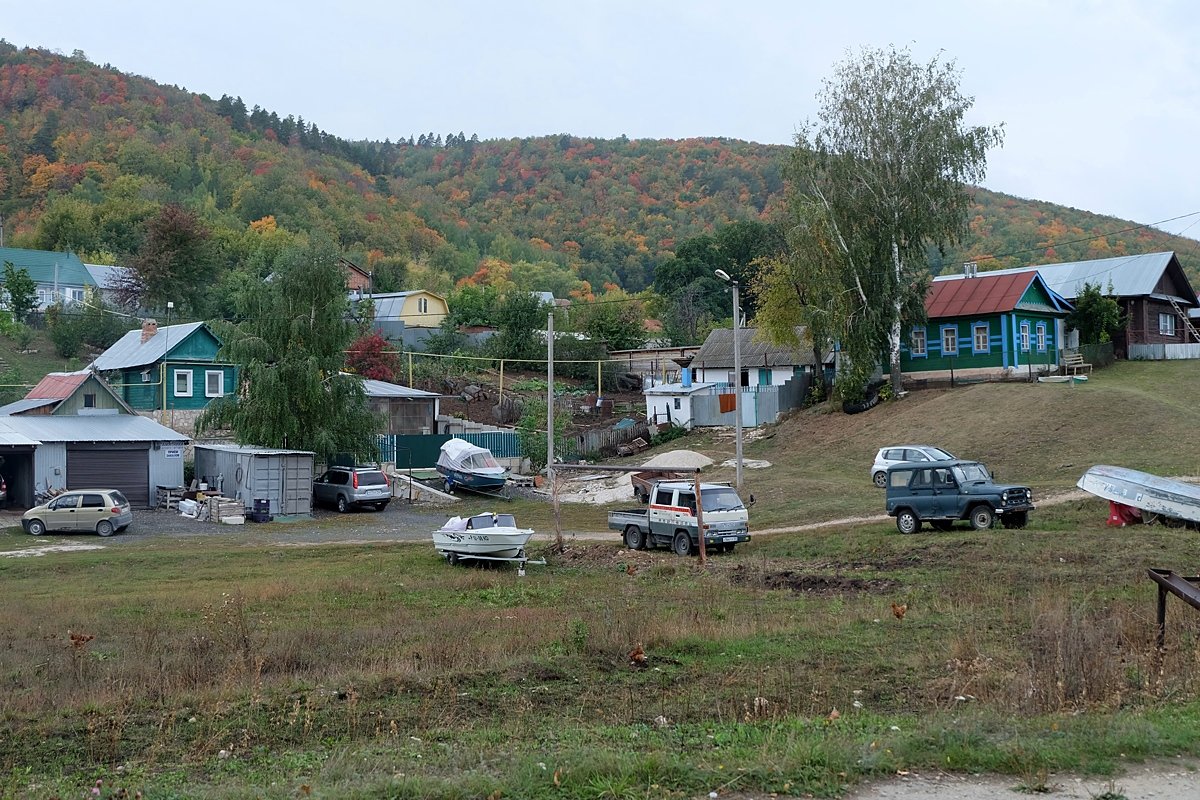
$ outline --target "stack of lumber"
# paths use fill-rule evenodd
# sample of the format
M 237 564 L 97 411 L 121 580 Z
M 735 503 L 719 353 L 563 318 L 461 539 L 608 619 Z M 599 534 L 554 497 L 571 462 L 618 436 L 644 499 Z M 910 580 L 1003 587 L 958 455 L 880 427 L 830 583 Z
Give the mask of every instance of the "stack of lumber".
M 219 495 L 206 495 L 206 520 L 231 524 L 244 524 L 244 508 L 241 502 L 237 500 L 223 497 Z

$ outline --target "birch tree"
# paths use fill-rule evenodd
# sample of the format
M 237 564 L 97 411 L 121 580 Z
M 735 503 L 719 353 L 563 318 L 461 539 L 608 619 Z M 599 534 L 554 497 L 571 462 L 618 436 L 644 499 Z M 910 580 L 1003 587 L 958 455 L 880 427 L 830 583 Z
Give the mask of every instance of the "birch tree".
M 840 263 L 836 281 L 847 302 L 840 303 L 840 340 L 856 380 L 863 380 L 881 360 L 889 365 L 893 389 L 901 390 L 900 348 L 902 323 L 924 321 L 924 296 L 928 286 L 927 248 L 942 248 L 958 241 L 967 228 L 970 199 L 966 188 L 984 178 L 988 148 L 1002 144 L 1002 127 L 968 126 L 964 120 L 975 101 L 959 92 L 959 73 L 953 62 L 936 57 L 927 64 L 917 64 L 907 50 L 868 48 L 838 64 L 819 94 L 819 119 L 796 135 L 789 171 L 795 204 L 822 212 Z

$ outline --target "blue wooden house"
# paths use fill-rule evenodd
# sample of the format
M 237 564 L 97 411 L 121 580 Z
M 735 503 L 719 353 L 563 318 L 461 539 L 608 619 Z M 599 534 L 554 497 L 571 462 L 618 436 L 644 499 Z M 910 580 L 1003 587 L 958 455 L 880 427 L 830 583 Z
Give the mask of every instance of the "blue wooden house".
M 927 322 L 909 326 L 901 344 L 901 370 L 909 376 L 953 371 L 957 373 L 996 374 L 1005 370 L 1055 370 L 1060 362 L 1065 318 L 1072 310 L 1071 304 L 1049 288 L 1037 271 L 975 275 L 957 280 L 934 281 L 925 299 Z
M 130 331 L 98 357 L 92 366 L 96 371 L 104 373 L 125 402 L 138 411 L 201 411 L 215 398 L 233 393 L 236 388 L 237 370 L 235 365 L 219 362 L 216 357 L 222 343 L 204 322 L 199 322 L 159 327 L 154 320 L 146 320 L 140 329 Z

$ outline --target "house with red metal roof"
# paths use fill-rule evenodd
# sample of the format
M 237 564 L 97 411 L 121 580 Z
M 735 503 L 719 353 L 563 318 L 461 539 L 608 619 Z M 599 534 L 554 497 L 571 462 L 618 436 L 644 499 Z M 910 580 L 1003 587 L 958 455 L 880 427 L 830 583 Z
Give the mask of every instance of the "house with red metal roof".
M 136 414 L 111 386 L 90 369 L 73 372 L 53 372 L 46 375 L 27 394 L 25 398 L 0 407 L 0 416 L 77 415 L 100 414 Z
M 910 326 L 901 345 L 901 369 L 907 375 L 950 373 L 951 369 L 957 374 L 995 375 L 1007 371 L 1053 371 L 1058 367 L 1064 332 L 1064 319 L 1072 310 L 1072 305 L 1051 289 L 1036 270 L 1010 274 L 974 274 L 954 281 L 933 281 L 925 300 L 926 323 Z

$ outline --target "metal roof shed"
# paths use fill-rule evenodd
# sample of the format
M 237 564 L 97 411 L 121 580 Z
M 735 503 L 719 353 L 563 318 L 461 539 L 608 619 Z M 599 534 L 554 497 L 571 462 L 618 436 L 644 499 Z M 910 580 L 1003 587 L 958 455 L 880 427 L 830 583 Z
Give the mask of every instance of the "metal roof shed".
M 224 496 L 240 500 L 245 508 L 256 509 L 255 500 L 268 502 L 269 513 L 273 515 L 312 514 L 312 484 L 314 476 L 314 453 L 306 451 L 220 444 L 195 444 L 195 471 L 198 478 L 219 489 Z

